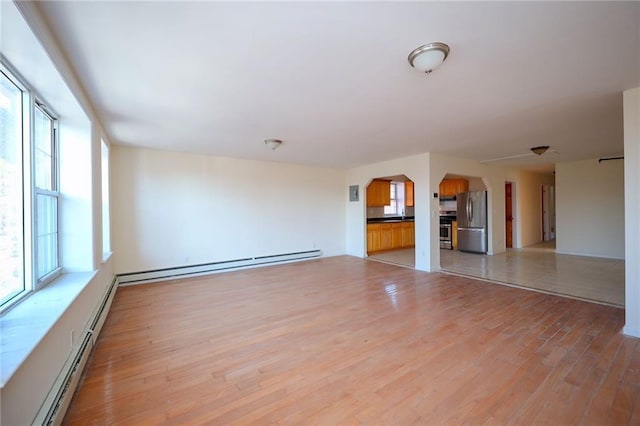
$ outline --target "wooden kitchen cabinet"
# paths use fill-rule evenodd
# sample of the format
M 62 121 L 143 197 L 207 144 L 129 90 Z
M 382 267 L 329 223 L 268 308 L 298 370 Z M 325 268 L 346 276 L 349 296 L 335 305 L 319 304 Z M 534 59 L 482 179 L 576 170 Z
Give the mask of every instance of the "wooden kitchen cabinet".
M 440 197 L 449 196 L 454 196 L 462 192 L 468 192 L 469 188 L 469 181 L 466 179 L 445 179 L 440 183 L 439 192 Z
M 367 207 L 383 207 L 391 204 L 390 195 L 390 181 L 378 179 L 374 179 L 367 187 Z
M 381 249 L 381 224 L 367 224 L 367 252 L 370 253 L 382 250 Z
M 375 223 L 367 225 L 367 252 L 368 254 L 380 251 L 390 250 L 413 247 L 415 245 L 414 226 L 414 222 L 392 222 L 390 223 Z
M 405 203 L 406 207 L 413 207 L 414 205 L 414 182 L 410 181 L 405 181 L 404 185 L 405 187 Z
M 392 243 L 392 223 L 381 223 L 381 250 L 389 250 L 393 248 Z
M 457 250 L 458 243 L 457 232 L 458 227 L 457 222 L 458 221 L 453 221 L 452 224 L 452 248 L 453 250 Z
M 392 223 L 391 232 L 391 243 L 392 247 L 390 248 L 395 249 L 402 248 L 402 222 L 395 222 L 397 223 Z
M 401 239 L 403 240 L 401 244 L 402 248 L 413 247 L 415 244 L 415 235 L 414 222 L 402 222 L 402 235 Z

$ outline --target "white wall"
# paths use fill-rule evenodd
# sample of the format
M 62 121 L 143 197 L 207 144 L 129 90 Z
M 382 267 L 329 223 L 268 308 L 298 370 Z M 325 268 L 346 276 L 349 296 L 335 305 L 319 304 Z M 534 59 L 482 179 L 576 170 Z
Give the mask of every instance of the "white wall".
M 472 177 L 468 179 L 469 185 L 469 191 L 484 191 L 486 190 L 486 186 L 481 178 L 473 177 Z
M 430 209 L 429 177 L 428 172 L 429 154 L 421 154 L 419 155 L 391 160 L 359 167 L 348 170 L 346 176 L 347 185 L 359 185 L 360 198 L 358 202 L 348 202 L 346 211 L 347 219 L 346 239 L 347 254 L 360 257 L 366 257 L 366 187 L 373 178 L 401 175 L 405 175 L 414 182 L 415 249 L 416 257 L 415 269 L 428 271 L 432 269 L 429 262 L 430 252 L 429 240 L 430 234 L 428 217 Z
M 115 273 L 131 272 L 315 249 L 322 249 L 324 257 L 345 254 L 345 207 L 348 197 L 344 171 L 332 169 L 271 162 L 254 161 L 145 149 L 114 146 L 112 150 L 112 214 Z
M 560 163 L 556 164 L 556 220 L 557 232 L 556 249 L 558 253 L 573 254 L 620 259 L 624 259 L 625 236 L 624 221 L 624 161 L 615 160 L 598 163 L 597 159 L 582 161 Z
M 640 87 L 625 91 L 623 95 L 624 113 L 624 137 L 625 217 L 625 254 L 627 261 L 625 265 L 625 302 L 626 308 L 625 312 L 626 318 L 624 333 L 640 338 L 640 263 L 637 259 L 640 259 Z
M 44 23 L 34 2 L 2 2 L 0 4 L 1 52 L 60 117 L 60 138 L 65 138 L 63 150 L 75 143 L 81 144 L 81 155 L 74 164 L 61 164 L 64 169 L 61 184 L 63 215 L 72 210 L 76 216 L 75 221 L 66 216 L 61 218 L 62 256 L 64 271 L 83 271 L 95 276 L 54 322 L 42 339 L 37 342 L 27 357 L 0 389 L 0 424 L 13 425 L 31 424 L 64 364 L 79 346 L 79 337 L 86 328 L 92 313 L 96 309 L 113 277 L 110 260 L 101 263 L 102 255 L 101 235 L 94 233 L 93 229 L 101 229 L 101 216 L 99 208 L 100 184 L 92 179 L 100 175 L 100 160 L 93 153 L 100 148 L 99 135 L 103 134 L 101 125 L 93 112 L 93 108 L 60 48 Z M 69 181 L 66 167 L 77 167 L 73 174 L 82 181 L 78 186 Z M 19 316 L 22 308 L 19 303 L 3 317 Z M 9 333 L 11 324 L 2 324 L 3 332 Z M 55 290 L 55 282 L 47 286 L 48 294 Z M 37 307 L 41 311 L 46 311 L 48 306 L 46 302 Z M 21 343 L 29 339 L 28 331 L 21 338 Z M 26 300 L 36 299 L 37 294 Z M 75 331 L 73 340 L 71 331 Z

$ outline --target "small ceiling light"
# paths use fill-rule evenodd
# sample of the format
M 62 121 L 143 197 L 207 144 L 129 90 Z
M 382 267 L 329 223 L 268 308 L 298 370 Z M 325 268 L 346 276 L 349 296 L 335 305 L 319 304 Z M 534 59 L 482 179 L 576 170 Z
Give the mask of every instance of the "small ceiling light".
M 408 57 L 408 60 L 411 66 L 420 71 L 429 74 L 436 68 L 445 61 L 448 56 L 450 49 L 448 45 L 440 42 L 435 42 L 426 44 L 417 48 L 410 53 Z
M 540 156 L 541 155 L 546 152 L 549 148 L 549 146 L 538 146 L 536 147 L 531 148 L 531 149 L 532 152 Z
M 280 147 L 281 143 L 282 145 L 282 140 L 276 139 L 266 139 L 264 142 L 267 146 L 273 150 L 275 150 Z

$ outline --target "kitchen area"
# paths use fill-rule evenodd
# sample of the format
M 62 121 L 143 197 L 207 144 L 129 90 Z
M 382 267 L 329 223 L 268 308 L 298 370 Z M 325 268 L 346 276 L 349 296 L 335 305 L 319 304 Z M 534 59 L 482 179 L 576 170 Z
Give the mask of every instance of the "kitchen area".
M 367 255 L 370 259 L 411 267 L 415 267 L 414 186 L 414 182 L 403 175 L 385 177 L 379 177 L 372 180 L 366 189 L 367 223 L 366 241 Z M 486 187 L 480 178 L 458 176 L 448 174 L 441 182 L 439 188 L 439 198 L 440 248 L 443 256 L 447 253 L 459 252 L 487 254 L 487 196 Z
M 457 250 L 465 252 L 483 254 L 487 253 L 487 195 L 486 188 L 481 179 L 448 175 L 440 182 L 439 190 L 440 250 Z
M 403 175 L 375 178 L 366 188 L 367 222 L 367 256 L 372 259 L 404 266 L 414 267 L 415 257 L 414 253 L 415 241 L 414 214 L 414 182 Z

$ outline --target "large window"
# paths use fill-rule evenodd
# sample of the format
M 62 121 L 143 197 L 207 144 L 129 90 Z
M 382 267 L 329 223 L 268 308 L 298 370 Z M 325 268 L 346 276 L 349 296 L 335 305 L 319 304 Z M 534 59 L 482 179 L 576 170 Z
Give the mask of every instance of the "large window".
M 23 90 L 5 73 L 0 70 L 0 306 L 25 291 L 24 266 L 23 197 L 23 161 L 22 157 L 23 143 Z
M 19 80 L 3 67 L 0 76 L 0 307 L 31 290 L 44 285 L 59 273 L 58 218 L 59 199 L 57 165 L 56 121 L 52 115 L 36 102 L 33 95 Z

